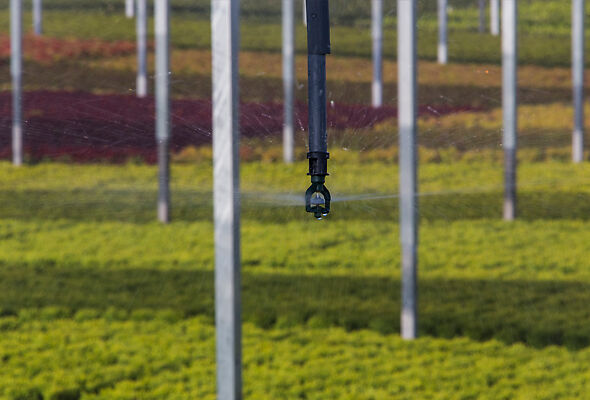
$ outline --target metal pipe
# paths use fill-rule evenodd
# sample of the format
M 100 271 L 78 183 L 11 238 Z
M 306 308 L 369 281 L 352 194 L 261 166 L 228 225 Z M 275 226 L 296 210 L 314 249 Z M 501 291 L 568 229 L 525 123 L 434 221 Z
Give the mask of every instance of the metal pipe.
M 326 55 L 308 54 L 308 72 L 309 80 L 308 84 L 309 98 L 308 109 L 309 107 L 309 152 L 327 152 L 327 137 L 326 96 Z M 312 1 L 326 1 L 324 0 L 309 0 Z
M 216 360 L 217 364 L 217 400 L 238 400 L 242 398 L 240 274 L 241 263 L 240 246 L 240 200 L 239 177 L 239 119 L 238 68 L 239 38 L 239 0 L 212 1 L 211 21 L 212 25 L 213 140 L 214 196 L 215 285 Z
M 147 7 L 146 0 L 136 0 L 137 10 L 136 26 L 137 54 L 137 67 L 136 90 L 137 97 L 142 98 L 147 95 Z
M 584 86 L 585 48 L 585 0 L 573 0 L 572 7 L 572 71 L 574 114 L 574 128 L 572 140 L 572 156 L 573 162 L 578 163 L 582 162 L 584 158 Z
M 383 64 L 382 57 L 383 45 L 383 0 L 372 0 L 372 43 L 373 65 L 372 99 L 372 107 L 378 107 L 382 106 L 383 100 L 383 78 L 382 74 Z
M 22 165 L 23 159 L 23 129 L 22 106 L 22 5 L 22 0 L 10 0 L 10 26 L 11 60 L 12 94 L 12 153 L 13 165 L 18 166 Z
M 448 60 L 447 39 L 447 26 L 448 16 L 447 12 L 448 0 L 438 0 L 438 25 L 439 31 L 438 54 L 438 64 L 446 64 Z
M 133 18 L 134 16 L 134 0 L 125 0 L 125 14 L 127 18 Z
M 484 33 L 485 31 L 486 18 L 485 9 L 485 1 L 487 0 L 479 0 L 479 33 Z
M 490 0 L 490 31 L 493 36 L 498 36 L 500 31 L 500 7 L 499 0 Z
M 327 164 L 329 156 L 327 149 L 327 124 L 326 101 L 326 54 L 330 54 L 331 50 L 330 39 L 329 12 L 329 0 L 307 0 L 306 7 L 307 15 L 308 63 L 308 95 L 309 135 L 309 151 L 307 155 L 309 162 L 309 170 L 308 174 L 311 178 L 311 185 L 305 193 L 306 211 L 314 214 L 317 220 L 327 216 L 330 211 L 331 196 L 324 184 L 327 174 Z
M 42 33 L 42 0 L 33 0 L 33 30 L 35 35 L 41 35 Z
M 169 15 L 170 7 L 169 0 L 155 0 L 155 42 L 156 46 L 155 50 L 156 64 L 155 68 L 156 76 L 156 85 L 155 89 L 156 105 L 156 138 L 158 147 L 159 185 L 158 208 L 158 220 L 163 223 L 168 223 L 170 219 L 169 213 L 170 209 L 169 178 L 169 156 L 168 156 L 171 125 L 170 120 L 170 112 L 169 77 L 170 73 L 169 54 Z
M 503 124 L 504 172 L 505 183 L 503 214 L 505 220 L 510 221 L 514 220 L 516 216 L 517 196 L 516 192 L 517 148 L 517 62 L 518 55 L 517 36 L 517 0 L 503 0 L 502 7 L 502 59 L 503 83 L 502 88 Z
M 418 334 L 418 309 L 417 305 L 418 297 L 417 279 L 418 213 L 417 186 L 417 83 L 416 78 L 417 62 L 416 1 L 398 0 L 398 93 L 399 155 L 399 194 L 402 283 L 401 336 L 405 339 L 415 339 Z
M 295 77 L 295 26 L 294 15 L 295 7 L 294 0 L 282 0 L 282 33 L 283 45 L 282 49 L 283 63 L 284 110 L 283 141 L 283 154 L 285 163 L 292 163 L 294 160 L 294 103 L 295 97 L 294 93 Z

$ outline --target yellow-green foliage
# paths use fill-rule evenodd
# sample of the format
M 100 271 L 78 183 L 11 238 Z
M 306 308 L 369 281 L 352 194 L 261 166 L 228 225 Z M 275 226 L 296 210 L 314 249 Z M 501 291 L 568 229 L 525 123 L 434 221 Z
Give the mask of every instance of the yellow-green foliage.
M 420 168 L 420 330 L 424 338 L 410 344 L 399 339 L 400 277 L 397 214 L 397 165 L 363 159 L 358 152 L 334 151 L 328 183 L 334 194 L 333 214 L 324 222 L 315 221 L 302 210 L 301 195 L 308 184 L 305 160 L 292 165 L 258 162 L 242 164 L 242 287 L 244 331 L 245 398 L 331 398 L 335 399 L 430 398 L 581 398 L 587 391 L 588 373 L 590 266 L 587 255 L 590 207 L 589 166 L 563 162 L 521 163 L 519 171 L 520 220 L 510 224 L 501 221 L 502 173 L 499 163 L 478 161 L 427 163 Z M 71 165 L 51 163 L 15 168 L 7 163 L 0 164 L 0 379 L 0 399 L 124 399 L 215 398 L 213 331 L 213 237 L 211 197 L 211 162 L 186 162 L 172 166 L 173 223 L 165 227 L 155 222 L 156 167 L 140 165 Z

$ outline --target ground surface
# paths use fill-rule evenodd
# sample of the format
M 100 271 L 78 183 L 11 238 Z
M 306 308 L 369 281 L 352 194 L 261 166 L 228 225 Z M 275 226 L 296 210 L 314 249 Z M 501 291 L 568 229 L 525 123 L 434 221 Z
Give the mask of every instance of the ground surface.
M 366 106 L 370 97 L 371 74 L 367 0 L 348 0 L 333 10 L 335 54 L 328 59 L 331 161 L 328 185 L 334 195 L 333 214 L 321 223 L 302 212 L 302 192 L 307 186 L 304 130 L 297 131 L 297 163 L 288 166 L 281 164 L 281 126 L 280 1 L 244 0 L 240 63 L 243 131 L 241 154 L 244 353 L 244 395 L 250 399 L 580 399 L 589 392 L 590 372 L 590 263 L 589 259 L 590 166 L 569 163 L 572 120 L 569 57 L 569 8 L 560 1 L 521 1 L 521 68 L 519 72 L 519 220 L 509 224 L 502 222 L 501 74 L 499 38 L 477 34 L 477 12 L 467 0 L 452 2 L 449 66 L 435 65 L 436 24 L 431 2 L 420 2 L 420 250 L 420 339 L 410 342 L 399 339 L 400 279 L 397 210 L 397 142 L 394 10 L 389 8 L 386 20 L 385 107 L 375 111 Z M 153 101 L 134 99 L 133 21 L 124 19 L 121 0 L 47 2 L 46 38 L 26 38 L 25 95 L 27 166 L 16 169 L 3 160 L 0 172 L 0 399 L 215 399 L 213 296 L 212 182 L 209 110 L 210 82 L 208 0 L 174 0 L 172 83 L 174 121 L 172 223 L 166 227 L 155 223 L 156 171 L 153 162 Z M 9 158 L 10 116 L 7 11 L 0 11 L 0 157 Z M 297 70 L 298 127 L 306 127 L 304 31 L 299 26 Z

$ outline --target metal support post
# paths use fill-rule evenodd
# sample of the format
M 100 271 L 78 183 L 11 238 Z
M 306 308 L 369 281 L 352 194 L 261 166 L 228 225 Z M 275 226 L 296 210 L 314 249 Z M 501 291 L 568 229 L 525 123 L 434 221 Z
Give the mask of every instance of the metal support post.
M 417 255 L 418 237 L 417 165 L 417 84 L 416 80 L 417 60 L 416 0 L 398 0 L 398 92 L 399 154 L 399 171 L 400 237 L 401 241 L 402 283 L 401 335 L 405 339 L 413 339 L 417 337 L 418 323 Z
M 169 17 L 170 7 L 169 0 L 155 0 L 155 26 L 156 86 L 155 90 L 156 104 L 156 137 L 158 149 L 158 165 L 159 169 L 158 178 L 159 185 L 158 204 L 158 220 L 163 223 L 169 223 L 170 198 L 169 187 L 169 146 L 171 126 L 170 119 L 170 97 L 169 92 L 170 88 L 169 77 L 170 73 L 169 48 Z
M 295 5 L 294 0 L 282 0 L 282 33 L 283 45 L 282 49 L 283 59 L 283 75 L 284 97 L 284 114 L 283 137 L 283 154 L 285 163 L 292 163 L 294 160 L 294 104 L 295 66 L 295 23 L 294 19 Z
M 505 161 L 504 171 L 505 183 L 503 214 L 505 220 L 510 221 L 515 219 L 516 215 L 517 197 L 516 193 L 517 147 L 517 63 L 518 56 L 517 35 L 517 0 L 503 0 L 502 7 L 502 64 L 503 78 L 502 93 L 503 115 L 503 142 Z
M 486 0 L 480 0 L 478 1 L 479 7 L 479 33 L 484 33 L 485 31 L 486 25 L 485 27 L 486 22 L 485 3 Z
M 127 18 L 133 18 L 134 16 L 134 0 L 125 0 L 125 14 Z
M 499 0 L 490 0 L 490 31 L 493 36 L 498 36 L 500 32 L 500 7 Z
M 447 12 L 448 0 L 438 0 L 438 27 L 439 31 L 438 54 L 438 64 L 446 64 L 448 60 L 448 53 L 447 26 L 448 16 Z
M 22 106 L 22 0 L 10 0 L 10 32 L 11 54 L 12 97 L 12 113 L 13 117 L 12 124 L 12 153 L 13 165 L 18 166 L 22 165 L 23 159 L 23 129 Z
M 307 18 L 306 1 L 308 0 L 302 0 L 302 17 L 304 26 L 307 26 Z
M 373 65 L 372 99 L 372 107 L 378 107 L 382 106 L 383 100 L 383 78 L 382 74 L 383 66 L 382 58 L 383 44 L 383 0 L 372 0 L 372 43 Z
M 137 97 L 142 98 L 147 95 L 147 4 L 147 0 L 136 0 L 137 10 L 136 26 L 137 54 L 137 67 L 136 90 Z
M 242 398 L 241 348 L 240 249 L 240 202 L 239 179 L 239 116 L 238 72 L 239 32 L 239 0 L 212 0 L 212 59 L 213 105 L 214 223 L 215 257 L 215 311 L 216 333 L 217 389 L 217 400 L 238 400 Z
M 41 35 L 42 33 L 42 0 L 33 0 L 33 30 L 35 35 Z
M 573 0 L 572 7 L 572 62 L 574 117 L 574 128 L 572 140 L 572 156 L 573 162 L 578 163 L 582 162 L 584 157 L 584 78 L 585 56 L 585 0 Z

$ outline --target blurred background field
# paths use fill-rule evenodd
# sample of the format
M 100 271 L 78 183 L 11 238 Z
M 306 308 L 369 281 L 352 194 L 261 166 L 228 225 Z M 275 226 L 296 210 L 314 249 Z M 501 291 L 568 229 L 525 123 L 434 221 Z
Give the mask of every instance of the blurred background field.
M 366 0 L 333 0 L 333 52 L 328 61 L 331 173 L 327 183 L 334 195 L 333 213 L 324 221 L 310 220 L 303 209 L 302 193 L 306 187 L 306 67 L 304 26 L 297 26 L 297 162 L 290 166 L 281 162 L 282 97 L 279 0 L 242 0 L 242 50 L 240 62 L 243 133 L 241 155 L 244 352 L 244 396 L 253 399 L 582 399 L 588 391 L 590 261 L 588 257 L 590 194 L 589 164 L 571 164 L 570 6 L 562 1 L 520 0 L 519 141 L 519 221 L 508 224 L 501 221 L 502 183 L 500 38 L 478 33 L 476 1 L 451 0 L 449 66 L 436 65 L 435 1 L 420 1 L 419 37 L 420 251 L 420 339 L 410 343 L 399 339 L 400 280 L 397 214 L 397 79 L 394 1 L 386 2 L 385 67 L 385 107 L 371 110 L 370 7 Z M 214 399 L 213 250 L 210 96 L 211 89 L 209 0 L 172 0 L 172 76 L 173 112 L 172 223 L 164 227 L 154 221 L 157 190 L 152 98 L 135 99 L 135 22 L 124 17 L 122 1 L 45 0 L 44 36 L 25 39 L 25 141 L 27 165 L 17 169 L 4 160 L 0 169 L 0 399 Z M 0 10 L 0 157 L 9 158 L 10 135 L 8 11 L 6 6 Z

